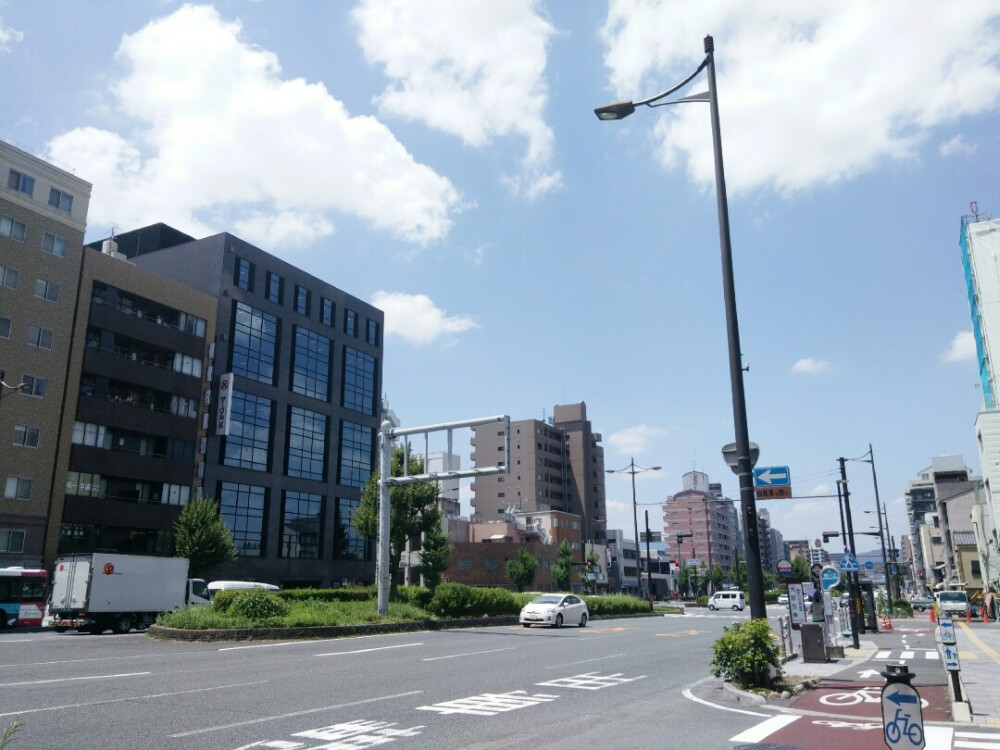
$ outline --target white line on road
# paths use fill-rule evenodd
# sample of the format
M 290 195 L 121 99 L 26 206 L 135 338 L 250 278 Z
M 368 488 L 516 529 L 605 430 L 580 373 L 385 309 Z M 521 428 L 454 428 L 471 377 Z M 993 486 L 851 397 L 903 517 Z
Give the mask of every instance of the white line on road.
M 1000 741 L 996 741 L 995 735 L 989 735 L 960 731 L 955 730 L 954 735 L 953 748 L 977 748 L 980 750 L 997 750 L 1000 746 Z
M 928 660 L 935 660 L 939 658 L 939 655 L 937 651 L 927 651 L 925 654 L 925 658 Z
M 313 645 L 314 644 L 336 642 L 342 642 L 344 638 L 329 638 L 325 639 L 316 639 L 287 641 L 275 643 L 269 643 L 218 648 L 217 651 L 225 651 L 268 648 L 272 648 Z M 384 636 L 380 635 L 365 635 L 353 637 L 352 640 L 358 641 L 382 637 Z
M 147 671 L 146 672 L 130 673 L 122 673 L 110 675 L 85 676 L 79 677 L 57 678 L 42 680 L 8 683 L 0 683 L 0 688 L 7 687 L 14 687 L 55 683 L 87 680 L 108 679 L 127 677 L 143 676 L 147 676 L 152 673 Z
M 562 669 L 567 667 L 610 659 L 619 658 L 626 655 L 625 653 L 619 653 L 606 656 L 583 660 L 564 664 L 545 667 L 546 670 L 555 669 Z
M 232 684 L 208 688 L 203 688 L 131 697 L 56 706 L 0 713 L 0 718 L 11 716 L 16 716 L 28 714 L 77 708 L 87 708 L 96 706 L 130 702 L 179 695 L 185 695 L 238 687 L 265 684 L 267 680 L 253 682 Z
M 510 650 L 514 650 L 514 647 L 507 647 L 503 648 L 482 651 L 461 653 L 437 657 L 424 658 L 422 661 L 428 662 L 462 657 L 500 652 Z
M 877 660 L 883 660 L 888 658 L 891 653 L 891 650 L 882 650 L 875 654 L 874 658 Z
M 746 730 L 735 736 L 730 738 L 730 742 L 743 742 L 758 743 L 765 739 L 779 730 L 798 720 L 800 716 L 796 715 L 786 716 L 781 715 L 774 716 Z
M 915 652 L 911 650 L 901 651 L 900 658 L 903 660 L 911 660 L 915 657 Z
M 284 714 L 265 717 L 195 730 L 171 735 L 171 738 L 181 738 L 203 734 L 272 721 L 279 720 L 321 712 L 363 705 L 420 694 L 424 691 L 418 690 L 373 698 L 292 712 Z
M 395 649 L 422 646 L 422 642 L 416 643 L 402 644 L 380 647 L 376 647 L 346 651 L 316 654 L 316 656 L 335 656 L 356 654 Z
M 686 698 L 694 702 L 698 703 L 720 710 L 734 712 L 754 716 L 769 717 L 769 714 L 722 706 L 697 697 L 692 694 L 689 688 L 682 690 L 682 695 Z

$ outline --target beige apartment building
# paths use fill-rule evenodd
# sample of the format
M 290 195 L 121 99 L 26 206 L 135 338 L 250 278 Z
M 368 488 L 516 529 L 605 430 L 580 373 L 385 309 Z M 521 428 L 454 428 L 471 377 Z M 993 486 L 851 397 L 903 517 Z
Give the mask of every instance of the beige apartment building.
M 91 187 L 86 181 L 0 141 L 0 355 L 0 370 L 3 374 L 0 393 L 0 565 L 41 566 L 52 495 L 57 438 L 63 426 L 68 359 Z
M 560 511 L 580 516 L 581 540 L 603 544 L 606 539 L 606 506 L 604 456 L 600 433 L 595 433 L 587 416 L 585 402 L 556 406 L 551 420 L 512 420 L 510 427 L 509 473 L 475 478 L 472 484 L 473 497 L 471 501 L 475 518 L 485 521 L 501 520 L 510 508 L 515 512 Z M 504 448 L 505 434 L 495 425 L 474 427 L 472 465 L 495 466 Z

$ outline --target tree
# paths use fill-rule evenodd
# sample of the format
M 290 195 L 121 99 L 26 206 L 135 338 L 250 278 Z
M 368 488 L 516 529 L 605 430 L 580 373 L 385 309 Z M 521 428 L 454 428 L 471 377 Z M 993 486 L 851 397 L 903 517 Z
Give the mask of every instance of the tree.
M 554 585 L 558 591 L 569 591 L 571 582 L 572 560 L 572 551 L 568 540 L 563 540 L 559 545 L 556 562 L 552 565 L 550 570 Z
M 792 567 L 791 577 L 804 581 L 811 581 L 811 571 L 807 560 L 801 556 L 797 556 L 791 561 Z
M 681 595 L 687 596 L 697 592 L 697 573 L 695 568 L 686 564 L 682 564 L 679 571 L 678 578 L 678 589 Z
M 710 576 L 712 584 L 712 590 L 716 591 L 720 589 L 725 577 L 725 574 L 721 564 L 714 564 L 710 572 Z
M 408 539 L 419 536 L 423 532 L 430 532 L 434 526 L 440 527 L 440 515 L 435 513 L 438 494 L 437 482 L 422 482 L 413 484 L 392 487 L 390 491 L 390 537 L 389 569 L 393 575 L 399 568 L 399 564 Z M 352 518 L 359 534 L 377 541 L 379 524 L 379 476 L 377 470 L 371 476 L 362 491 L 361 502 Z M 398 477 L 403 475 L 404 446 L 396 446 L 393 450 L 391 466 L 391 476 Z M 408 463 L 408 475 L 418 475 L 424 473 L 423 460 L 411 454 Z M 396 577 L 391 575 L 392 587 L 396 587 Z
M 522 592 L 533 584 L 537 572 L 538 562 L 527 550 L 521 548 L 515 558 L 507 561 L 506 566 L 507 575 L 516 588 L 517 592 Z
M 735 555 L 735 559 L 730 571 L 730 573 L 733 583 L 741 590 L 747 590 L 747 575 L 746 566 L 737 549 Z
M 190 577 L 207 578 L 210 573 L 219 567 L 236 559 L 237 555 L 231 532 L 222 520 L 217 500 L 210 497 L 204 497 L 190 502 L 183 508 L 174 523 L 170 546 L 173 555 L 187 558 L 190 564 L 189 573 Z
M 425 520 L 432 525 L 424 534 L 421 544 L 420 562 L 416 567 L 417 573 L 422 576 L 426 587 L 432 590 L 436 588 L 441 581 L 443 573 L 448 569 L 449 557 L 453 547 L 441 526 L 441 512 L 436 506 L 425 512 Z

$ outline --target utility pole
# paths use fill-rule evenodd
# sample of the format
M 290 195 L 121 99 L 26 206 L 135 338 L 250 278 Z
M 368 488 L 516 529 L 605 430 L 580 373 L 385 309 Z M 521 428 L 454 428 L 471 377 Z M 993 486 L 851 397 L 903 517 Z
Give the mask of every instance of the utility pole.
M 864 627 L 858 573 L 849 573 L 849 578 L 851 582 L 851 611 L 853 648 L 860 648 L 859 637 L 859 631 Z M 848 534 L 847 543 L 853 556 L 857 559 L 854 537 L 853 523 L 850 505 L 848 483 L 846 473 L 846 459 L 842 456 L 839 460 L 844 504 L 844 508 Z

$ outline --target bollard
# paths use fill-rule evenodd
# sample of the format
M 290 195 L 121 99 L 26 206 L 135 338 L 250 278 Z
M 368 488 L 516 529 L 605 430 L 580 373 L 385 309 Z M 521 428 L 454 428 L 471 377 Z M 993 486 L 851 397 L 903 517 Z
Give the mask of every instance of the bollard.
M 932 623 L 936 622 L 935 612 L 935 608 L 933 605 L 930 609 L 930 622 Z

